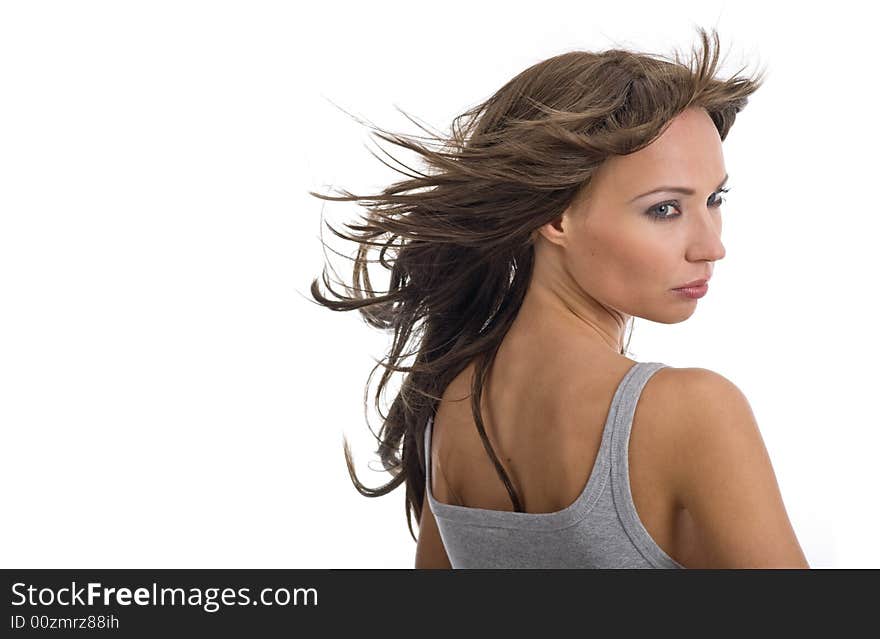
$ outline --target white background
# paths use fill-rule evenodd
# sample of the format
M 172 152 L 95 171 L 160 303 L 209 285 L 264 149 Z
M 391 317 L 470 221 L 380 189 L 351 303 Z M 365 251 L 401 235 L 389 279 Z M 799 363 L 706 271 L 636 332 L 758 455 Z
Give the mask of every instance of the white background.
M 380 426 L 371 401 L 366 415 L 362 397 L 367 375 L 391 340 L 366 326 L 357 313 L 334 313 L 310 302 L 309 285 L 325 264 L 319 236 L 321 210 L 335 226 L 364 211 L 355 204 L 324 203 L 306 193 L 340 188 L 364 194 L 400 178 L 369 153 L 378 147 L 365 129 L 333 104 L 390 130 L 420 134 L 397 107 L 440 130 L 528 65 L 568 50 L 626 47 L 660 54 L 696 44 L 696 25 L 718 28 L 728 59 L 724 69 L 769 67 L 768 79 L 737 120 L 724 146 L 731 190 L 724 214 L 726 258 L 716 266 L 712 290 L 687 322 L 665 326 L 637 319 L 630 347 L 636 359 L 715 369 L 739 385 L 753 406 L 799 540 L 812 567 L 880 567 L 877 501 L 878 461 L 876 292 L 878 217 L 876 182 L 876 35 L 862 3 L 811 4 L 752 2 L 490 2 L 151 2 L 3 2 L 0 10 L 0 567 L 412 567 L 415 548 L 404 518 L 404 488 L 376 500 L 360 496 L 349 481 L 342 454 L 342 434 L 349 436 L 361 479 L 373 487 L 385 482 L 368 428 Z M 339 274 L 350 275 L 349 261 L 327 253 Z M 324 238 L 349 255 L 351 248 L 325 231 Z M 399 160 L 415 159 L 383 142 Z

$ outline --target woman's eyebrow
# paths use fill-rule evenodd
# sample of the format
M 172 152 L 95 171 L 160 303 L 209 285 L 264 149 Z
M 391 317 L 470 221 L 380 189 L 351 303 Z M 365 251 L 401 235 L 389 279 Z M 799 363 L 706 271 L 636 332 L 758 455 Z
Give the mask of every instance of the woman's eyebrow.
M 693 195 L 696 190 L 687 187 L 667 186 L 656 188 L 630 199 L 628 203 L 657 192 L 677 192 L 689 195 Z M 716 190 L 721 189 L 727 182 L 729 175 L 726 174 Z

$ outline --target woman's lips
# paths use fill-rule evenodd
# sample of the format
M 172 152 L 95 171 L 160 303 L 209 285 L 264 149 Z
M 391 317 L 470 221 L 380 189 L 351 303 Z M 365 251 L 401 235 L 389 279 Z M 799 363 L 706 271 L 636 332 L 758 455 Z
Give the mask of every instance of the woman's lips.
M 694 288 L 702 286 L 708 283 L 708 278 L 703 278 L 695 280 L 686 283 L 675 289 L 674 290 L 686 288 Z
M 703 297 L 708 292 L 708 284 L 704 284 L 701 286 L 697 286 L 680 288 L 672 289 L 673 291 L 690 298 L 694 298 L 694 299 Z

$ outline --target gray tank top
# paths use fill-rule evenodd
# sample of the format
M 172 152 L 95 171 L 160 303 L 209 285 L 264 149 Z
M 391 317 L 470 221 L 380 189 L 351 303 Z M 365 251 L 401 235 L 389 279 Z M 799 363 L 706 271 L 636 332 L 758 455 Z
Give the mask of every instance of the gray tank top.
M 435 517 L 443 544 L 453 568 L 685 568 L 659 547 L 642 524 L 633 503 L 628 470 L 628 448 L 633 416 L 640 393 L 652 374 L 666 365 L 659 362 L 636 362 L 621 380 L 612 399 L 596 460 L 584 489 L 575 501 L 564 509 L 549 513 L 525 513 L 458 506 L 437 501 L 431 491 L 431 475 L 430 452 L 433 417 L 429 418 L 425 432 L 426 488 L 427 503 Z

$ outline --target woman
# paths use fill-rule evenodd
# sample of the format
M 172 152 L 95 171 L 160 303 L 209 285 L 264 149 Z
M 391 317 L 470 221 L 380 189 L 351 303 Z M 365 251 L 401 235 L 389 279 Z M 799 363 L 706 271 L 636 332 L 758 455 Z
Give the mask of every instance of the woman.
M 324 298 L 313 280 L 312 297 L 333 310 L 359 309 L 370 325 L 393 330 L 395 339 L 374 401 L 383 420 L 378 453 L 394 479 L 375 491 L 358 482 L 346 441 L 343 448 L 351 479 L 363 495 L 380 497 L 405 482 L 407 522 L 413 508 L 420 523 L 415 560 L 416 568 L 809 567 L 785 511 L 772 466 L 748 402 L 735 384 L 714 371 L 631 360 L 624 345 L 625 326 L 635 316 L 670 325 L 690 318 L 725 250 L 721 240 L 723 194 L 727 180 L 721 142 L 764 77 L 717 79 L 718 35 L 699 30 L 702 48 L 695 51 L 695 64 L 620 50 L 564 53 L 522 71 L 483 103 L 454 119 L 450 138 L 434 135 L 438 149 L 401 135 L 379 133 L 381 138 L 421 154 L 431 171 L 400 172 L 410 178 L 372 196 L 315 197 L 366 203 L 369 213 L 353 235 L 333 232 L 359 244 L 348 298 L 332 290 L 325 269 L 323 281 L 337 299 Z M 378 247 L 379 263 L 391 271 L 388 291 L 373 290 L 367 268 L 369 247 Z M 378 399 L 394 370 L 407 374 L 386 415 Z

